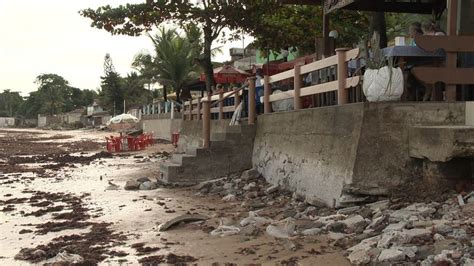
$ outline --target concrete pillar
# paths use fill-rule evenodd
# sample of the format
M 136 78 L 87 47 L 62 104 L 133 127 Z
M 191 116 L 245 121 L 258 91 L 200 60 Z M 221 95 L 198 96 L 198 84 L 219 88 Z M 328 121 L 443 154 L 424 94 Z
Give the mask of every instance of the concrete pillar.
M 302 109 L 301 92 L 301 86 L 302 82 L 301 73 L 301 63 L 297 63 L 294 67 L 294 110 L 297 110 Z
M 202 104 L 203 106 L 203 146 L 204 148 L 208 148 L 210 145 L 210 121 L 211 115 L 210 110 L 211 98 L 210 93 L 207 98 L 206 100 L 205 98 Z
M 202 119 L 201 116 L 201 108 L 202 108 L 201 104 L 202 98 L 198 98 L 197 101 L 197 120 L 201 120 Z
M 174 119 L 175 115 L 174 108 L 174 102 L 172 102 L 171 105 L 171 119 Z
M 270 76 L 266 75 L 264 77 L 264 94 L 263 98 L 264 109 L 264 113 L 267 114 L 272 112 L 271 104 L 270 103 L 270 99 L 271 91 L 270 84 L 269 79 L 270 81 Z
M 346 48 L 337 48 L 336 51 L 338 62 L 337 68 L 338 88 L 338 105 L 340 105 L 348 103 L 348 92 L 346 89 L 346 80 L 348 76 L 348 72 L 346 60 L 346 52 L 350 49 Z
M 192 97 L 189 101 L 189 120 L 193 120 L 193 104 Z
M 161 102 L 159 102 L 158 105 L 158 114 L 161 114 L 161 110 L 162 110 L 161 106 Z
M 256 102 L 255 95 L 256 91 L 255 84 L 256 79 L 255 77 L 251 77 L 248 79 L 249 83 L 248 103 L 248 123 L 249 125 L 253 125 L 255 124 L 256 116 Z

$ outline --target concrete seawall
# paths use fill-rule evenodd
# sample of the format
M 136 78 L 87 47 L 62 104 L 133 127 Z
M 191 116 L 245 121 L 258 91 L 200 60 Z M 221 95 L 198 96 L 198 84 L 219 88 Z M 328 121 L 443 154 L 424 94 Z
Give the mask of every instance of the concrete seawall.
M 352 192 L 372 195 L 385 194 L 393 188 L 420 177 L 421 169 L 421 162 L 409 156 L 408 139 L 410 127 L 418 125 L 461 125 L 465 123 L 465 103 L 361 103 L 354 104 L 263 115 L 259 116 L 253 154 L 253 164 L 269 182 L 287 187 L 311 201 L 319 201 L 331 206 L 337 206 L 343 193 Z

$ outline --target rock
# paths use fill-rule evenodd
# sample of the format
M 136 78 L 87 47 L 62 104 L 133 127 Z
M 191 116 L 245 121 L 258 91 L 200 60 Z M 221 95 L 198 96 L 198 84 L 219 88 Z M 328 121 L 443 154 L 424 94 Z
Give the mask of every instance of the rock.
M 217 194 L 225 190 L 224 189 L 222 186 L 219 186 L 215 184 L 210 188 L 209 193 L 213 194 Z
M 245 181 L 249 181 L 257 179 L 260 175 L 258 171 L 255 169 L 251 169 L 244 171 L 241 175 L 241 179 Z
M 45 261 L 44 264 L 47 265 L 73 265 L 78 264 L 83 262 L 85 260 L 80 255 L 74 254 L 70 254 L 66 251 L 64 251 L 59 253 L 54 257 Z
M 369 197 L 367 196 L 361 196 L 350 194 L 343 194 L 338 200 L 337 198 L 336 207 L 342 207 L 349 206 L 361 203 L 367 202 L 369 199 Z
M 372 229 L 376 230 L 380 227 L 382 227 L 385 222 L 388 218 L 388 216 L 386 216 L 382 215 L 382 216 L 375 218 L 372 221 L 366 228 L 368 229 Z
M 416 210 L 402 209 L 398 210 L 397 210 L 390 214 L 390 218 L 389 219 L 391 223 L 394 222 L 406 221 L 409 220 L 410 217 L 417 214 Z
M 383 231 L 383 232 L 396 231 L 401 231 L 406 227 L 407 223 L 407 222 L 404 221 L 400 221 L 400 222 L 392 224 L 389 224 Z
M 394 245 L 398 246 L 402 244 L 409 243 L 411 239 L 409 238 L 405 232 L 395 231 L 389 231 L 391 232 L 384 233 L 379 241 L 377 245 L 378 248 L 389 248 L 393 245 Z
M 363 240 L 358 244 L 348 249 L 348 251 L 352 251 L 351 252 L 359 250 L 365 250 L 367 251 L 377 246 L 377 244 L 381 238 L 381 236 L 380 235 L 369 238 L 367 238 Z
M 302 231 L 301 234 L 305 236 L 312 236 L 319 235 L 322 231 L 322 229 L 320 228 L 310 228 L 312 229 L 307 229 Z
M 345 238 L 349 235 L 343 233 L 329 232 L 327 236 L 329 237 L 327 238 L 337 241 L 341 239 Z
M 243 187 L 243 190 L 247 191 L 251 190 L 251 189 L 256 187 L 256 183 L 254 182 L 252 182 L 248 184 Z
M 252 224 L 247 226 L 246 226 L 241 229 L 240 234 L 246 236 L 258 236 L 261 232 L 261 230 L 256 226 Z
M 381 200 L 383 201 L 378 201 L 373 203 L 367 204 L 364 206 L 368 207 L 374 211 L 378 209 L 382 211 L 388 209 L 389 205 L 389 200 Z
M 276 225 L 271 225 L 267 226 L 266 231 L 267 234 L 276 238 L 288 238 L 294 236 L 295 232 L 295 224 L 294 219 L 290 218 L 281 221 Z
M 223 189 L 228 191 L 229 190 L 233 188 L 233 184 L 229 182 L 227 184 L 226 182 L 223 186 Z
M 306 208 L 303 213 L 305 215 L 308 217 L 316 216 L 317 214 L 317 208 L 313 206 L 310 206 Z
M 210 232 L 210 235 L 213 236 L 218 236 L 222 237 L 239 234 L 240 232 L 240 228 L 233 226 L 219 225 L 218 228 L 217 228 Z
M 453 232 L 453 228 L 451 226 L 444 224 L 435 224 L 433 227 L 433 231 L 438 233 L 441 234 L 445 235 L 449 233 Z
M 124 187 L 125 190 L 138 190 L 140 186 L 140 183 L 136 181 L 127 181 Z
M 448 236 L 458 240 L 468 239 L 468 236 L 465 230 L 463 229 L 453 229 L 453 230 Z
M 339 214 L 349 215 L 354 213 L 361 208 L 359 207 L 361 206 L 355 206 L 353 207 L 349 207 L 341 209 L 340 209 L 336 212 Z
M 240 221 L 240 226 L 244 227 L 248 225 L 255 225 L 259 226 L 260 225 L 264 225 L 269 223 L 273 221 L 272 220 L 262 217 L 258 216 L 256 213 L 251 211 L 250 213 L 249 211 L 249 216 L 245 218 Z
M 363 217 L 359 215 L 354 215 L 356 216 L 353 216 L 341 221 L 341 222 L 345 224 L 347 228 L 353 231 L 358 232 L 362 232 L 365 227 L 366 227 L 368 223 L 366 221 Z
M 234 201 L 236 200 L 236 196 L 232 194 L 229 194 L 222 198 L 223 201 Z
M 152 181 L 147 177 L 141 177 L 136 180 L 136 181 L 140 183 L 148 182 Z
M 329 231 L 341 233 L 344 232 L 347 227 L 347 225 L 345 223 L 341 222 L 334 222 L 330 224 L 329 224 L 326 229 Z
M 46 258 L 47 254 L 44 250 L 40 249 L 27 248 L 23 248 L 18 252 L 20 253 L 16 254 L 14 258 L 17 260 L 34 260 L 38 261 L 42 260 Z
M 266 195 L 267 194 L 271 194 L 278 191 L 279 189 L 279 185 L 273 185 L 269 187 L 265 190 Z
M 145 182 L 141 184 L 140 183 L 139 189 L 142 190 L 152 190 L 158 188 L 158 183 L 156 182 L 147 181 Z
M 390 248 L 392 249 L 386 249 L 382 250 L 378 258 L 378 261 L 381 262 L 392 262 L 401 261 L 405 259 L 405 255 L 404 252 L 399 249 L 395 248 Z
M 258 197 L 258 193 L 256 191 L 253 191 L 246 193 L 245 196 L 247 199 L 254 199 Z
M 373 261 L 379 256 L 380 252 L 380 250 L 376 248 L 371 248 L 367 250 L 361 249 L 360 249 L 353 252 L 348 256 L 349 261 L 353 264 L 358 265 L 364 264 L 368 264 L 372 261 Z
M 418 228 L 413 228 L 415 229 L 405 230 L 404 232 L 409 238 L 411 240 L 415 238 L 423 238 L 431 236 L 431 231 L 426 229 Z
M 450 239 L 447 239 L 443 240 L 437 240 L 434 244 L 434 253 L 437 254 L 441 253 L 444 250 L 454 250 L 462 247 L 462 244 L 456 240 Z
M 283 242 L 284 247 L 288 250 L 292 251 L 296 251 L 297 250 L 297 246 L 293 242 L 288 239 L 284 239 Z
M 445 240 L 445 238 L 440 234 L 436 233 L 433 237 L 434 240 L 436 241 Z

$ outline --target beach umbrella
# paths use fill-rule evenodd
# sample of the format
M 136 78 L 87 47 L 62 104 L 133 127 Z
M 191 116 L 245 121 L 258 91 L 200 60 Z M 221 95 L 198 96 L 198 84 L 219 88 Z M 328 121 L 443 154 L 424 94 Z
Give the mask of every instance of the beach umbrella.
M 133 115 L 127 114 L 122 114 L 111 118 L 107 123 L 108 127 L 114 130 L 121 130 L 121 131 L 129 129 L 135 127 L 139 121 L 139 119 Z

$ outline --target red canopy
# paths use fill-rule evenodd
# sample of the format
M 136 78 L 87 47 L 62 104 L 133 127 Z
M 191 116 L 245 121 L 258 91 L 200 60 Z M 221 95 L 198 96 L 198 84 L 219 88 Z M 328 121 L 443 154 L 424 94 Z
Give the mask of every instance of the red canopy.
M 229 65 L 225 65 L 214 69 L 214 78 L 217 84 L 243 83 L 245 82 L 246 78 L 250 76 L 250 74 L 242 70 L 235 68 Z M 205 74 L 201 72 L 200 79 L 201 81 L 205 81 Z

